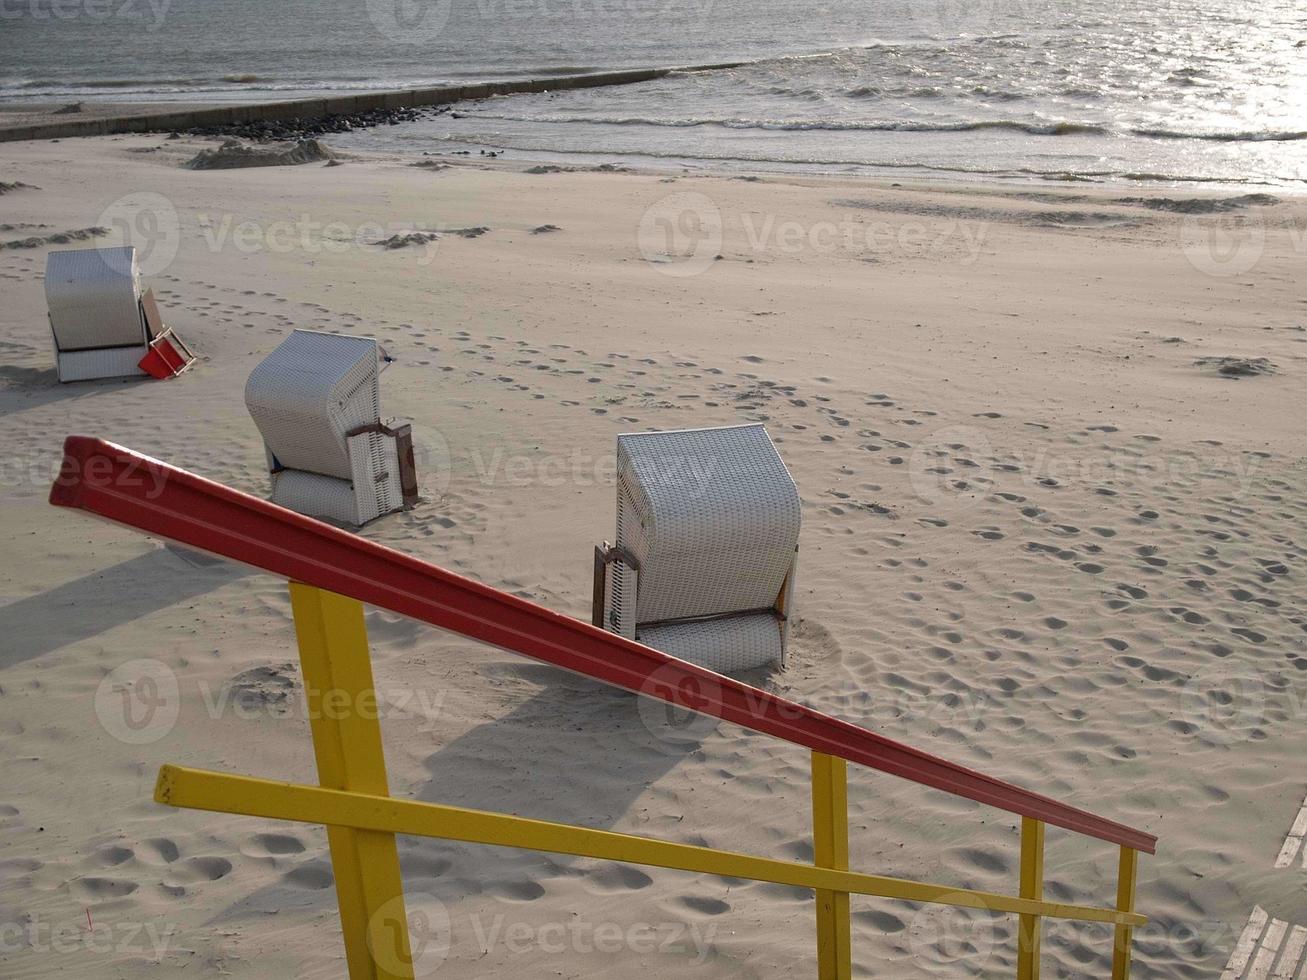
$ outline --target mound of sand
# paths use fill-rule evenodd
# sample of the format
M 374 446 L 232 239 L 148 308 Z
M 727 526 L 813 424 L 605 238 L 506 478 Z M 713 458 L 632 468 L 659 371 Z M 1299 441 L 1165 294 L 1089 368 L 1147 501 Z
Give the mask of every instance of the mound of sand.
M 238 140 L 228 139 L 217 149 L 202 151 L 185 165 L 188 169 L 201 170 L 230 169 L 256 167 L 289 166 L 336 160 L 338 156 L 323 143 L 315 139 L 301 140 L 292 145 L 255 146 L 243 144 Z
M 8 182 L 0 181 L 0 196 L 16 191 L 25 189 L 32 190 L 39 189 L 31 185 L 20 182 Z
M 439 234 L 430 232 L 415 232 L 406 234 L 397 234 L 386 239 L 375 242 L 374 244 L 389 250 L 395 250 L 413 246 L 418 246 L 439 240 Z
M 1195 198 L 1177 199 L 1162 197 L 1128 197 L 1116 199 L 1113 203 L 1147 208 L 1153 210 L 1184 214 L 1212 214 L 1246 209 L 1250 207 L 1272 206 L 1281 202 L 1273 195 L 1262 193 L 1253 193 L 1225 198 Z
M 71 230 L 46 236 L 34 236 L 23 239 L 0 243 L 0 250 L 19 249 L 34 249 L 52 245 L 63 245 L 75 242 L 86 241 L 109 234 L 109 230 L 103 227 L 96 226 L 91 228 Z
M 1275 366 L 1265 357 L 1251 358 L 1228 356 L 1199 358 L 1195 363 L 1198 367 L 1214 368 L 1219 375 L 1236 379 L 1271 374 L 1275 372 Z

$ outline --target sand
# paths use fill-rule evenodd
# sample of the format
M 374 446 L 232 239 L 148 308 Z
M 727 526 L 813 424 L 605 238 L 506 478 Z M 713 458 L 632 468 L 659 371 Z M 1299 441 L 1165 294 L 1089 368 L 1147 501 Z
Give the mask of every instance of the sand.
M 16 978 L 342 978 L 345 969 L 323 829 L 163 808 L 149 799 L 158 765 L 168 762 L 313 782 L 285 583 L 237 568 L 197 561 L 138 535 L 50 509 L 44 499 L 64 434 L 100 435 L 255 494 L 267 491 L 260 442 L 241 399 L 247 373 L 294 326 L 376 335 L 395 360 L 383 376 L 383 412 L 413 422 L 424 503 L 365 528 L 363 535 L 573 615 L 588 616 L 592 544 L 613 534 L 613 439 L 619 431 L 765 421 L 803 494 L 801 574 L 791 667 L 750 680 L 880 732 L 1160 835 L 1159 855 L 1141 861 L 1136 976 L 1179 978 L 1258 970 L 1263 928 L 1235 950 L 1248 922 L 1307 926 L 1307 879 L 1293 834 L 1307 791 L 1307 602 L 1303 589 L 1307 503 L 1307 304 L 1301 289 L 1307 209 L 1301 199 L 1203 208 L 1121 202 L 1120 198 L 1194 199 L 1190 190 L 881 184 L 855 180 L 586 171 L 527 173 L 529 161 L 450 160 L 438 173 L 392 159 L 195 173 L 181 164 L 217 142 L 136 137 L 5 146 L 0 180 L 31 185 L 3 197 L 1 241 L 96 227 L 145 229 L 144 269 L 169 321 L 201 356 L 195 370 L 172 382 L 55 384 L 41 280 L 45 248 L 0 250 L 0 456 L 5 468 L 0 737 L 0 975 Z M 806 753 L 722 724 L 671 725 L 627 695 L 373 611 L 369 619 L 393 794 L 810 861 Z M 400 846 L 412 908 L 431 933 L 420 969 L 438 977 L 815 976 L 812 896 L 789 888 L 406 838 Z M 854 868 L 1013 893 L 1018 885 L 1016 818 L 861 769 L 849 785 Z M 854 898 L 853 950 L 858 977 L 1011 977 L 1014 922 Z M 169 723 L 140 740 L 114 723 L 103 685 L 123 663 L 157 659 L 178 682 Z M 1047 895 L 1072 902 L 1110 903 L 1115 892 L 1115 848 L 1050 830 Z M 1107 976 L 1107 931 L 1058 925 L 1045 932 L 1045 977 Z M 1266 373 L 1224 375 L 1210 358 L 1265 359 Z

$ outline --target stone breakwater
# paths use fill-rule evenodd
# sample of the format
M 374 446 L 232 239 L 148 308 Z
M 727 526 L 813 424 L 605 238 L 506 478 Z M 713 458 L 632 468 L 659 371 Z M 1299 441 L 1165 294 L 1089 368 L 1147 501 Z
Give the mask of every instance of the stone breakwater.
M 650 68 L 413 89 L 322 98 L 195 108 L 185 110 L 116 115 L 89 119 L 72 118 L 0 128 L 0 141 L 54 139 L 136 132 L 193 132 L 211 135 L 244 135 L 249 127 L 270 129 L 266 138 L 307 137 L 343 129 L 311 129 L 316 126 L 352 127 L 408 120 L 398 114 L 413 110 L 506 95 L 628 84 L 657 79 L 676 71 L 703 71 L 739 67 L 742 62 L 684 67 Z M 285 134 L 273 132 L 280 123 Z

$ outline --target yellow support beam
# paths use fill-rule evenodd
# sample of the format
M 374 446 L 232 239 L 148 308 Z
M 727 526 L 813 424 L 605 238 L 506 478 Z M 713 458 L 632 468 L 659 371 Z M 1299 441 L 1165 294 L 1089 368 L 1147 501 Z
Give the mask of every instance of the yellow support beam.
M 1021 829 L 1020 897 L 1041 902 L 1043 895 L 1045 840 L 1045 824 L 1038 820 L 1023 816 Z M 1039 914 L 1021 914 L 1019 918 L 1017 974 L 1018 980 L 1039 980 L 1042 919 Z
M 847 803 L 847 769 L 845 760 L 814 751 L 812 755 L 812 793 L 814 862 L 817 867 L 847 871 L 849 862 Z M 818 980 L 852 980 L 851 953 L 850 897 L 848 892 L 819 889 L 815 892 L 817 913 Z
M 1136 896 L 1138 851 L 1122 845 L 1120 852 L 1118 880 L 1117 907 L 1119 911 L 1129 913 L 1134 911 Z M 1114 934 L 1113 967 L 1112 980 L 1129 980 L 1133 931 L 1132 925 L 1127 923 L 1117 923 Z
M 290 591 L 319 781 L 325 789 L 387 796 L 388 789 L 378 711 L 362 604 L 355 600 L 292 581 Z M 350 980 L 403 980 L 414 977 L 396 841 L 393 833 L 340 825 L 328 825 L 328 836 Z
M 1148 921 L 1143 915 L 1062 903 L 1032 901 L 998 894 L 837 870 L 496 813 L 166 765 L 161 768 L 155 790 L 156 802 L 178 807 L 417 836 L 510 847 L 778 883 L 786 885 L 1001 912 L 1140 926 Z

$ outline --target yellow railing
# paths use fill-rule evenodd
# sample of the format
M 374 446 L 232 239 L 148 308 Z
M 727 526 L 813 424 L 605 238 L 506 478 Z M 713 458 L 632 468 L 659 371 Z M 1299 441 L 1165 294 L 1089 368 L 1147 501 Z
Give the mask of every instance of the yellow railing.
M 1129 978 L 1132 930 L 1148 921 L 1134 910 L 1138 849 L 1153 850 L 1155 838 L 887 740 L 571 619 L 111 444 L 72 436 L 50 500 L 288 577 L 319 783 L 309 786 L 166 765 L 159 772 L 154 799 L 165 805 L 327 826 L 350 980 L 388 980 L 414 976 L 396 834 L 534 850 L 808 888 L 815 893 L 819 980 L 847 980 L 852 976 L 850 895 L 862 895 L 1017 915 L 1018 979 L 1039 978 L 1042 919 L 1055 918 L 1113 924 L 1112 977 Z M 806 864 L 519 817 L 390 797 L 362 600 L 654 697 L 751 727 L 812 749 L 813 864 Z M 1022 815 L 1019 895 L 1013 896 L 850 871 L 846 762 L 850 760 Z M 1120 846 L 1117 900 L 1111 909 L 1052 902 L 1043 899 L 1045 820 Z M 646 686 L 650 675 L 670 671 L 671 691 Z M 691 697 L 677 685 L 696 683 L 706 686 Z
M 1134 850 L 1123 847 L 1121 888 L 1116 908 L 1097 908 L 1042 900 L 1044 822 L 1027 818 L 1022 821 L 1020 895 L 1016 897 L 849 871 L 846 761 L 817 752 L 812 753 L 813 865 L 804 864 L 445 805 L 393 799 L 389 794 L 377 711 L 358 707 L 377 704 L 361 602 L 297 583 L 291 583 L 291 598 L 321 786 L 315 787 L 173 766 L 162 767 L 154 799 L 171 806 L 327 825 L 351 980 L 384 980 L 413 976 L 395 833 L 526 849 L 810 888 L 816 893 L 819 980 L 848 980 L 851 976 L 850 894 L 1018 914 L 1019 920 L 1018 980 L 1039 978 L 1039 927 L 1044 917 L 1110 923 L 1116 926 L 1113 977 L 1129 976 L 1129 930 L 1147 921 L 1133 910 Z

